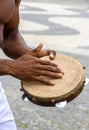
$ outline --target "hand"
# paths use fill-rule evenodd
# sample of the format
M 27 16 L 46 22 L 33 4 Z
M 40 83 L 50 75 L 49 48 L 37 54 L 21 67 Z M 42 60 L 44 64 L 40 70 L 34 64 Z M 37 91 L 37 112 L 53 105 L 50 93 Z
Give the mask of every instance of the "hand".
M 42 50 L 43 45 L 42 44 L 38 44 L 40 45 L 36 48 L 32 50 L 32 54 L 34 56 L 40 58 L 44 56 L 48 56 L 49 54 L 49 57 L 52 61 L 55 57 L 56 56 L 56 52 L 52 50 Z M 30 54 L 31 54 L 31 53 L 27 53 Z
M 49 61 L 43 60 L 42 60 L 39 58 L 34 57 L 28 54 L 26 54 L 21 57 L 15 60 L 12 60 L 11 64 L 10 65 L 10 75 L 11 75 L 21 80 L 27 81 L 34 80 L 42 82 L 46 84 L 53 85 L 54 85 L 54 82 L 46 78 L 48 77 L 61 78 L 63 73 L 62 74 L 62 70 L 55 64 Z

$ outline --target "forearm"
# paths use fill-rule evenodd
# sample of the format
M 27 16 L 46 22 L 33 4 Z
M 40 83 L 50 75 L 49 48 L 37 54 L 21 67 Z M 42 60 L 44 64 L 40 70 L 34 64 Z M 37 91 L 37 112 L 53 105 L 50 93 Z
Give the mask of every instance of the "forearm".
M 23 55 L 24 53 L 25 55 L 28 51 L 30 53 L 31 52 L 31 48 L 29 48 L 22 37 L 19 33 L 20 32 L 18 32 L 14 33 L 12 35 L 12 32 L 9 36 L 5 37 L 4 41 L 2 45 L 2 48 L 5 54 L 11 58 L 15 59 Z

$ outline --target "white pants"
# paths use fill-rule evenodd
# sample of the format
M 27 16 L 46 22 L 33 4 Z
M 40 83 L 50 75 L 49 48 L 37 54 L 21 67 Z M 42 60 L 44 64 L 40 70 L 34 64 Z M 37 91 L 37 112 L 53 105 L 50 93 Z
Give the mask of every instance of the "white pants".
M 4 91 L 2 87 L 2 84 L 0 80 L 0 130 L 16 130 L 16 127 L 13 115 L 10 108 L 6 97 Z

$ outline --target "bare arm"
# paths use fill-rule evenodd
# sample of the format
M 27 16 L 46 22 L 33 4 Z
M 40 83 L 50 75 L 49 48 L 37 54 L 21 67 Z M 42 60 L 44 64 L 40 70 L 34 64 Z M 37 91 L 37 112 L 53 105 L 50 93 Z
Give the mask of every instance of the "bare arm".
M 42 45 L 38 46 L 37 48 L 33 50 L 27 46 L 27 45 L 24 40 L 21 36 L 18 30 L 19 20 L 19 9 L 17 4 L 16 7 L 12 16 L 10 20 L 1 26 L 1 34 L 5 34 L 4 35 L 3 40 L 3 44 L 1 45 L 2 49 L 6 55 L 12 58 L 13 58 L 13 60 L 1 59 L 0 62 L 0 75 L 11 75 L 21 80 L 27 80 L 25 81 L 32 79 L 32 80 L 36 80 L 50 85 L 54 84 L 54 83 L 46 78 L 45 77 L 47 76 L 57 78 L 62 77 L 62 73 L 63 71 L 55 64 L 48 61 L 42 60 L 38 58 L 49 54 L 50 58 L 54 58 L 55 56 L 55 51 L 46 50 L 42 50 Z M 1 35 L 0 36 L 1 38 Z
M 5 37 L 4 41 L 2 45 L 2 48 L 5 54 L 10 57 L 14 59 L 15 59 L 29 52 L 29 53 L 33 51 L 32 50 L 30 47 L 29 48 L 22 37 L 18 31 L 19 30 L 15 30 L 15 33 L 14 31 L 10 33 L 8 37 Z
M 56 55 L 55 51 L 49 50 L 42 50 L 42 45 L 39 45 L 36 49 L 32 50 L 29 46 L 28 47 L 24 40 L 22 36 L 20 34 L 18 29 L 19 23 L 19 2 L 16 6 L 14 13 L 12 17 L 9 22 L 5 24 L 4 29 L 4 40 L 2 46 L 2 48 L 5 54 L 10 57 L 15 59 L 16 58 L 17 58 L 23 55 L 24 54 L 28 53 L 34 56 L 38 57 L 42 57 L 48 55 L 49 55 L 50 59 L 54 59 L 55 55 Z
M 2 46 L 2 48 L 6 55 L 12 58 L 17 58 L 21 56 L 29 51 L 29 52 L 31 51 L 30 46 L 29 48 L 20 34 L 18 30 L 19 22 L 19 8 L 20 7 L 16 6 L 14 13 L 12 17 L 9 22 L 5 24 L 4 29 L 4 38 Z

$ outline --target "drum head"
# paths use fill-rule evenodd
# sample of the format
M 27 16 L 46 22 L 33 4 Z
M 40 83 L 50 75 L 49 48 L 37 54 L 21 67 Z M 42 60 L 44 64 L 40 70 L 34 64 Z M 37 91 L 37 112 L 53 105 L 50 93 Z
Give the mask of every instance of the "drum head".
M 57 102 L 58 102 L 62 101 L 67 100 L 67 102 L 71 101 L 74 98 L 80 93 L 83 87 L 84 77 L 84 71 L 82 65 L 75 59 L 71 57 L 66 55 L 60 54 L 61 55 L 57 55 L 55 59 L 50 62 L 53 62 L 57 64 L 64 70 L 64 73 L 63 78 L 56 78 L 58 79 L 51 78 L 51 80 L 55 82 L 55 84 L 54 86 L 46 85 L 40 82 L 36 81 L 32 81 L 26 82 L 22 81 L 22 87 L 24 91 L 33 101 L 38 102 L 43 105 L 49 105 L 47 106 L 53 105 Z M 49 57 L 47 56 L 42 59 L 44 60 L 49 60 Z

